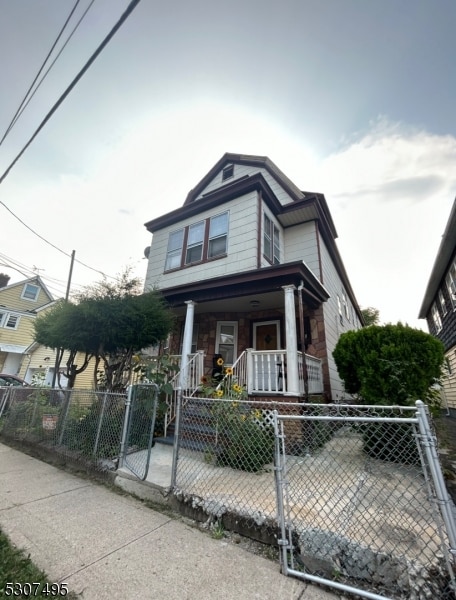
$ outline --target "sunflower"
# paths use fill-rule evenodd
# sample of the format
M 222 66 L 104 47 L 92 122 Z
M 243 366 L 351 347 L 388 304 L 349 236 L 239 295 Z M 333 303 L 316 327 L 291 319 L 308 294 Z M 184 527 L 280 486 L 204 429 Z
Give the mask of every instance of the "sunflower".
M 218 358 L 216 363 L 218 367 L 219 366 L 221 366 L 225 363 L 224 362 L 223 358 L 219 357 L 221 358 Z
M 207 384 L 208 383 L 208 379 L 204 374 L 201 378 L 200 382 L 203 384 Z
M 220 389 L 219 389 L 215 391 L 216 396 L 220 398 L 221 397 L 224 395 L 223 391 Z
M 231 367 L 226 367 L 225 369 L 225 373 L 228 377 L 229 376 L 233 375 L 233 368 Z
M 235 393 L 239 393 L 242 392 L 242 387 L 240 385 L 236 384 L 235 383 L 232 387 L 232 388 Z

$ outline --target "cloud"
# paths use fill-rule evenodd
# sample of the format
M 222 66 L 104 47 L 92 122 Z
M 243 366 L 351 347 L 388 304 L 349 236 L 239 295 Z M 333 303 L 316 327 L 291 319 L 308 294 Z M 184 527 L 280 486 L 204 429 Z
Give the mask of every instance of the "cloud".
M 3 200 L 38 231 L 69 254 L 74 247 L 78 259 L 110 275 L 118 274 L 128 263 L 134 267 L 135 274 L 144 277 L 147 266 L 142 252 L 152 239 L 144 226 L 145 222 L 181 206 L 188 192 L 226 151 L 269 156 L 299 188 L 325 193 L 339 236 L 337 243 L 360 305 L 378 307 L 382 321 L 405 321 L 425 328 L 425 323 L 416 319 L 424 291 L 456 191 L 456 137 L 437 135 L 381 118 L 371 124 L 368 129 L 343 142 L 335 152 L 325 157 L 316 155 L 310 146 L 275 122 L 232 106 L 202 102 L 154 114 L 94 158 L 93 167 L 82 175 L 69 173 L 39 182 L 22 167 L 3 184 Z M 27 265 L 33 262 L 48 275 L 64 280 L 69 267 L 69 258 L 45 245 L 3 211 L 2 216 L 2 251 Z M 86 284 L 100 279 L 100 275 L 77 264 L 73 276 L 75 283 Z
M 372 305 L 380 309 L 380 317 L 385 322 L 407 321 L 414 326 L 426 328 L 425 322 L 417 319 L 418 311 L 456 191 L 456 174 L 453 167 L 456 161 L 456 137 L 440 136 L 383 120 L 373 125 L 372 129 L 320 162 L 318 169 L 319 184 L 327 199 L 339 234 L 338 244 L 350 278 L 360 303 L 364 306 Z

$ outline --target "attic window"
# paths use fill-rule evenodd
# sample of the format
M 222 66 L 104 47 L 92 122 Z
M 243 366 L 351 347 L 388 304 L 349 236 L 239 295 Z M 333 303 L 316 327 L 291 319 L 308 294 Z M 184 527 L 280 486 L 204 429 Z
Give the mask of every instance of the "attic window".
M 32 301 L 36 301 L 38 297 L 40 289 L 38 286 L 30 284 L 25 284 L 21 297 L 23 299 L 29 300 Z
M 224 181 L 229 178 L 233 177 L 234 173 L 234 165 L 232 164 L 225 167 L 224 168 L 222 172 L 222 181 Z

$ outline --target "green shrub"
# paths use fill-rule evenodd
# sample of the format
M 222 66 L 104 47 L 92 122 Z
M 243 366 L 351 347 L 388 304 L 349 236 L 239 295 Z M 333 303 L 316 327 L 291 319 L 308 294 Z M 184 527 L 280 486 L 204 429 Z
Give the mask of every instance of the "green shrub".
M 348 393 L 357 395 L 360 402 L 365 404 L 398 405 L 402 406 L 413 405 L 416 400 L 420 399 L 430 404 L 438 402 L 430 387 L 440 378 L 444 357 L 444 348 L 439 340 L 420 330 L 398 323 L 397 325 L 373 326 L 355 331 L 350 331 L 341 335 L 334 350 L 333 355 L 340 376 Z
M 260 470 L 267 464 L 273 462 L 274 456 L 274 437 L 272 427 L 266 423 L 262 411 L 257 409 L 252 410 L 246 405 L 235 401 L 215 405 L 213 409 L 216 414 L 216 424 L 218 435 L 216 452 L 218 465 L 225 466 L 249 472 L 256 472 Z

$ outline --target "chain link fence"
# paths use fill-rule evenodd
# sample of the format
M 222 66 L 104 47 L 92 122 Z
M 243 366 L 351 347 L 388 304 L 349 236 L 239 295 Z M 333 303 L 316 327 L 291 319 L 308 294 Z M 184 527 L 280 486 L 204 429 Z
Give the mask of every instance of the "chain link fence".
M 44 388 L 11 387 L 3 389 L 0 398 L 0 433 L 2 437 L 33 447 L 37 450 L 51 452 L 65 459 L 78 462 L 86 467 L 102 472 L 114 471 L 118 461 L 125 410 L 125 394 L 119 394 L 88 390 L 67 390 Z
M 260 528 L 266 538 L 277 539 L 278 533 L 276 503 L 276 489 L 274 475 L 274 443 L 273 412 L 278 406 L 294 415 L 299 413 L 300 405 L 294 404 L 184 397 L 179 412 L 176 432 L 177 444 L 172 481 L 175 496 L 180 500 L 207 513 L 210 522 L 232 517 L 253 533 Z
M 362 407 L 339 405 L 252 402 L 184 397 L 179 415 L 177 451 L 173 475 L 173 490 L 178 499 L 206 512 L 209 521 L 242 520 L 244 527 L 265 529 L 281 545 L 282 571 L 373 599 L 454 599 L 454 573 L 455 529 L 451 503 L 445 488 L 437 487 L 435 470 L 441 473 L 436 451 L 431 457 L 430 448 L 436 441 L 430 430 L 421 430 L 416 407 Z

